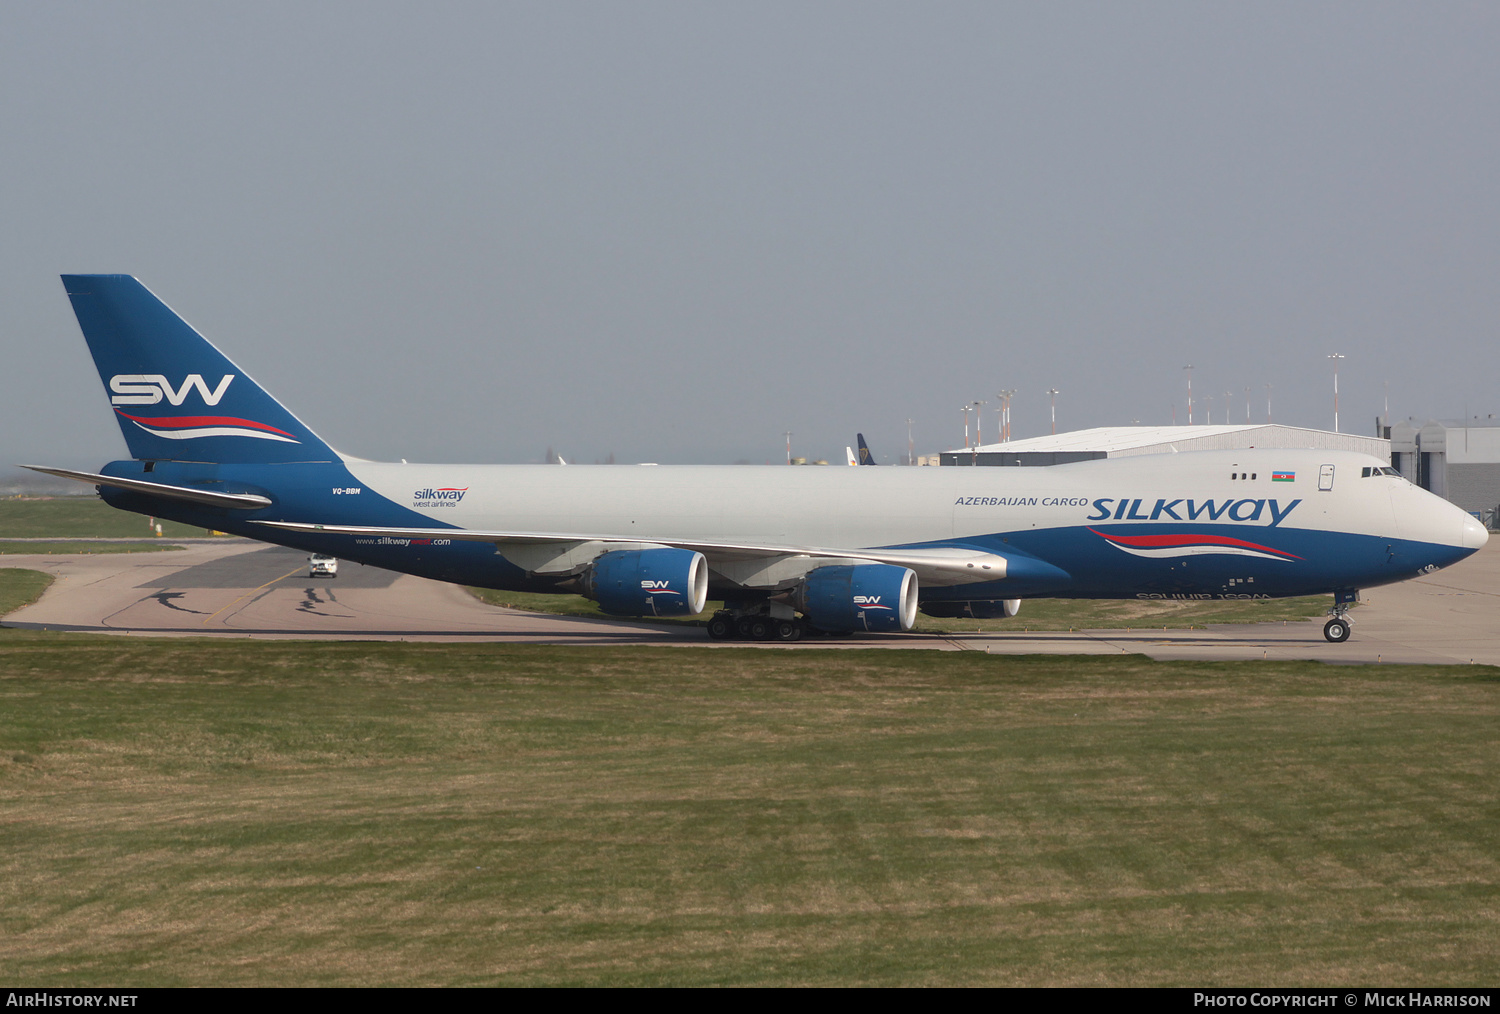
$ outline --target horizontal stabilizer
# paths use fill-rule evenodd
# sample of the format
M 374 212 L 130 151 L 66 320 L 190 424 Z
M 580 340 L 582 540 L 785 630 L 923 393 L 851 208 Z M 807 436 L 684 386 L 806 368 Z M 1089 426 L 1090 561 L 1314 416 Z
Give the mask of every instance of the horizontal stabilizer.
M 109 486 L 166 499 L 234 509 L 257 509 L 269 506 L 274 502 L 268 498 L 254 494 L 231 494 L 78 471 L 41 466 L 23 465 L 22 467 L 42 473 L 99 486 Z

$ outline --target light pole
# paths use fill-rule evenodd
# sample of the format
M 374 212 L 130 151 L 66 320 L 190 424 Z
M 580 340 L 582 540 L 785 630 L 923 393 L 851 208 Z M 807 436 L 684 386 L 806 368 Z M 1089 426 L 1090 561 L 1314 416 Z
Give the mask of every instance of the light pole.
M 1207 396 L 1203 399 L 1205 408 L 1205 425 L 1212 425 L 1211 416 L 1211 410 L 1212 396 Z
M 1252 389 L 1248 384 L 1245 388 L 1246 404 L 1246 423 L 1248 426 L 1251 422 L 1251 393 Z
M 1191 363 L 1183 367 L 1187 374 L 1187 419 L 1188 425 L 1193 425 L 1193 411 L 1192 388 L 1191 384 L 1193 367 Z
M 969 433 L 969 417 L 970 406 L 966 403 L 962 408 L 964 424 L 964 448 L 967 449 L 970 447 Z
M 1016 389 L 1008 389 L 997 393 L 1002 400 L 1003 412 L 1000 438 L 1000 442 L 1009 442 L 1011 438 L 1011 402 L 1013 395 L 1017 393 Z
M 1272 422 L 1272 385 L 1269 383 L 1265 384 L 1267 395 L 1267 423 L 1269 426 Z
M 1333 362 L 1334 369 L 1333 376 L 1334 423 L 1334 432 L 1339 433 L 1338 378 L 1338 361 L 1346 357 L 1343 354 L 1329 354 L 1327 358 Z
M 982 412 L 983 406 L 988 402 L 981 400 L 976 400 L 973 404 L 975 408 L 975 454 L 982 445 Z
M 1055 406 L 1056 396 L 1060 393 L 1058 389 L 1052 388 L 1047 392 L 1051 397 L 1051 420 L 1052 434 L 1056 435 L 1056 427 Z
M 912 466 L 914 462 L 913 452 L 914 448 L 912 434 L 912 428 L 913 420 L 909 417 L 907 421 L 908 429 L 908 466 Z
M 793 434 L 791 431 L 786 431 L 786 464 L 791 465 L 791 448 L 790 439 Z

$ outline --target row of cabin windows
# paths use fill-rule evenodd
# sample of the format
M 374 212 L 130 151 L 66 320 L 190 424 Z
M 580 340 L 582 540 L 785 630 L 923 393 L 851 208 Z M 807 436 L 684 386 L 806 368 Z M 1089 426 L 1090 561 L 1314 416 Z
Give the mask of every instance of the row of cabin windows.
M 1367 466 L 1362 468 L 1361 477 L 1368 477 L 1382 475 L 1400 477 L 1400 473 L 1397 469 L 1387 466 Z M 1253 480 L 1257 478 L 1257 473 L 1231 473 L 1231 480 L 1242 480 L 1246 479 Z

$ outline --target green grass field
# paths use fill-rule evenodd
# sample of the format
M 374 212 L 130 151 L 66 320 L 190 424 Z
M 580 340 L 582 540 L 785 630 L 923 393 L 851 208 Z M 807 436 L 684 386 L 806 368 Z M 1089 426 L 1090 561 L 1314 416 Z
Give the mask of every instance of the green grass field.
M 94 495 L 41 498 L 0 498 L 0 540 L 24 538 L 152 538 L 146 517 L 112 508 Z M 202 529 L 170 521 L 158 520 L 165 537 L 204 537 L 210 533 Z
M 167 542 L 116 542 L 79 540 L 75 541 L 10 541 L 0 540 L 0 556 L 13 555 L 100 554 L 169 551 L 182 550 L 183 546 Z
M 52 576 L 36 571 L 14 568 L 0 568 L 0 617 L 36 601 L 53 581 Z
M 0 631 L 0 978 L 37 985 L 350 984 L 1490 984 L 1500 973 L 1500 671 L 1482 667 L 1335 667 L 1308 663 L 1160 664 L 1140 658 L 1017 658 L 946 652 L 653 649 L 129 639 Z

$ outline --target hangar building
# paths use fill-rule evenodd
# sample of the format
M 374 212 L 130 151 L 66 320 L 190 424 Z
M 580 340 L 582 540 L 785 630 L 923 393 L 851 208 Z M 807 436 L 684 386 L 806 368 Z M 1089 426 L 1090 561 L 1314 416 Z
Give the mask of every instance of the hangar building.
M 1489 415 L 1483 419 L 1432 421 L 1419 424 L 1412 421 L 1396 423 L 1388 428 L 1392 465 L 1413 483 L 1449 500 L 1494 528 L 1497 508 L 1500 503 L 1500 421 Z

